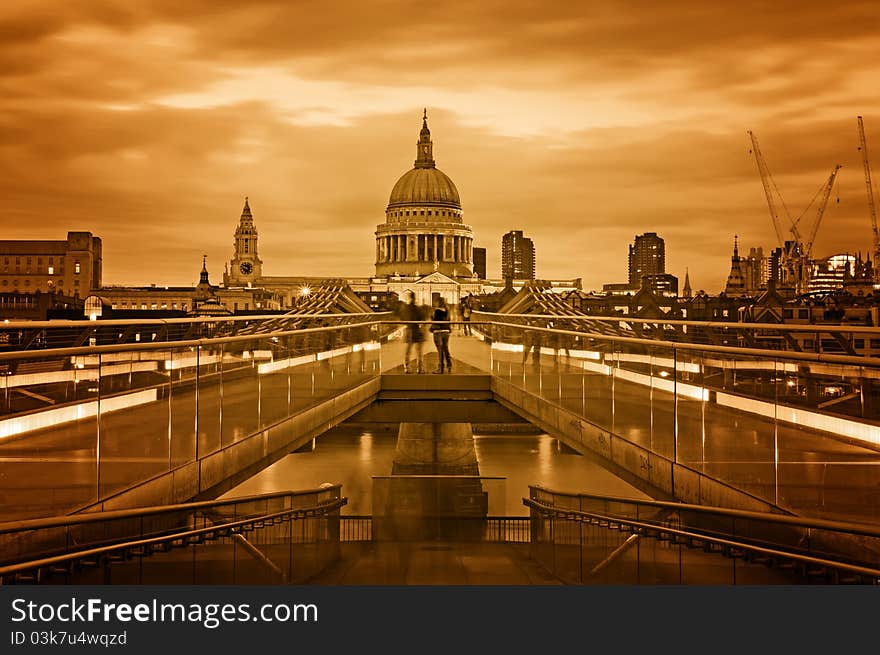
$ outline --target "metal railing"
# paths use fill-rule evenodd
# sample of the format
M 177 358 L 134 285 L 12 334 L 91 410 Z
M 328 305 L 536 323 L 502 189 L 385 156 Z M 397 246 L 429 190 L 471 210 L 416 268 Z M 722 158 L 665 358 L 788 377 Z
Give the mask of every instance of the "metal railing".
M 530 518 L 525 516 L 485 516 L 487 517 L 465 519 L 465 517 L 445 518 L 458 524 L 464 521 L 473 522 L 479 529 L 480 541 L 491 543 L 528 543 L 530 539 Z M 340 542 L 366 542 L 373 541 L 372 516 L 368 515 L 340 515 Z M 433 520 L 444 520 L 436 516 Z
M 762 323 L 708 320 L 694 320 L 663 318 L 647 318 L 623 314 L 615 316 L 584 314 L 558 303 L 554 308 L 560 313 L 533 313 L 521 314 L 511 313 L 473 312 L 474 320 L 489 320 L 544 327 L 557 327 L 570 326 L 579 331 L 607 337 L 614 336 L 680 343 L 757 348 L 768 350 L 838 354 L 871 357 L 880 357 L 880 327 L 865 325 L 850 325 L 827 323 Z
M 285 583 L 304 571 L 293 569 L 293 547 L 310 545 L 321 550 L 320 543 L 327 542 L 326 552 L 311 553 L 310 557 L 321 561 L 322 566 L 338 557 L 339 511 L 348 501 L 340 495 L 341 486 L 335 485 L 312 490 L 266 494 L 224 500 L 192 503 L 0 524 L 0 537 L 5 545 L 18 544 L 19 561 L 11 563 L 8 557 L 0 568 L 0 584 L 59 582 L 72 583 L 94 581 L 94 576 L 84 572 L 100 571 L 102 583 L 113 582 L 111 567 L 120 568 L 134 561 L 138 583 L 151 583 L 149 572 L 144 572 L 143 558 L 182 549 L 210 544 L 217 546 L 239 546 L 249 558 Z M 212 555 L 211 560 L 223 568 L 236 562 L 236 552 Z M 290 559 L 275 564 L 272 559 L 286 545 Z M 248 532 L 259 536 L 255 544 L 244 537 Z M 179 559 L 170 563 L 172 568 L 186 569 Z M 125 579 L 132 579 L 130 569 Z
M 688 470 L 719 481 L 776 506 L 827 517 L 874 521 L 880 518 L 880 358 L 674 342 L 536 325 L 549 317 L 520 316 L 515 324 L 509 316 L 480 313 L 473 328 L 489 349 L 489 368 L 504 388 L 518 389 L 572 415 L 570 437 L 603 457 L 619 462 L 631 457 L 640 463 L 634 472 L 661 482 L 664 493 L 671 493 L 676 470 Z M 569 320 L 557 315 L 555 325 Z
M 0 509 L 6 516 L 37 516 L 85 507 L 144 482 L 210 456 L 253 436 L 271 432 L 280 438 L 290 417 L 379 375 L 381 345 L 393 328 L 374 320 L 350 325 L 285 330 L 259 335 L 241 335 L 170 342 L 122 344 L 0 353 L 0 366 L 7 365 L 6 375 L 0 375 L 0 480 L 4 481 L 5 501 Z M 43 459 L 42 471 L 58 470 L 40 487 L 40 476 L 31 475 L 31 444 L 42 455 L 47 449 L 57 455 Z M 18 480 L 28 480 L 28 485 L 19 489 Z
M 725 584 L 778 582 L 796 580 L 830 583 L 880 584 L 880 529 L 873 526 L 695 505 L 590 494 L 566 493 L 531 485 L 529 497 L 522 499 L 531 512 L 532 556 L 557 575 L 574 582 L 653 582 L 680 583 L 690 578 L 706 581 L 698 575 L 684 570 L 711 572 Z M 706 554 L 728 557 L 729 564 L 721 567 Z
M 0 323 L 0 351 L 39 351 L 49 349 L 120 344 L 130 344 L 189 341 L 197 339 L 221 338 L 231 336 L 259 336 L 268 332 L 277 332 L 326 326 L 344 326 L 372 322 L 388 314 L 372 313 L 319 314 L 312 312 L 298 313 L 292 312 L 284 314 L 153 319 L 10 321 Z
M 831 517 L 880 507 L 880 497 L 860 494 L 878 487 L 876 461 L 865 451 L 849 460 L 830 450 L 828 457 L 786 461 L 779 436 L 805 434 L 816 440 L 830 438 L 880 451 L 880 359 L 671 341 L 599 332 L 590 326 L 614 324 L 619 318 L 552 315 L 503 315 L 476 312 L 471 321 L 448 321 L 456 336 L 465 324 L 484 340 L 453 352 L 453 356 L 576 414 L 586 430 L 590 425 L 629 441 L 667 461 L 684 466 L 795 511 L 812 505 Z M 78 453 L 76 461 L 69 457 L 53 478 L 76 480 L 76 485 L 47 485 L 39 490 L 7 488 L 8 511 L 29 515 L 85 506 L 229 447 L 244 438 L 280 428 L 290 416 L 403 363 L 402 326 L 413 323 L 365 314 L 340 316 L 359 323 L 176 341 L 128 343 L 0 353 L 0 365 L 9 367 L 0 382 L 0 479 L 34 479 L 24 471 L 31 451 L 10 445 L 21 435 L 65 438 Z M 779 330 L 779 325 L 627 319 L 629 325 L 652 321 L 684 328 L 709 325 L 716 329 Z M 742 418 L 756 438 L 739 444 L 734 457 L 712 450 L 713 443 L 731 438 Z M 865 335 L 874 328 L 820 326 L 822 330 Z M 106 321 L 106 328 L 124 332 L 144 321 Z M 167 319 L 158 325 L 198 325 L 216 319 Z M 804 472 L 812 479 L 835 480 L 819 498 Z M 134 421 L 140 434 L 134 441 L 125 438 L 122 424 Z M 216 325 L 253 322 L 255 317 L 219 317 Z M 784 326 L 792 332 L 816 331 L 816 326 Z M 302 320 L 336 320 L 332 317 L 307 315 Z M 277 322 L 278 315 L 257 318 Z M 31 369 L 15 373 L 20 364 Z
M 373 540 L 372 531 L 372 516 L 368 515 L 340 515 L 340 542 L 369 542 Z
M 341 485 L 329 485 L 323 488 L 268 493 L 213 500 L 98 512 L 92 512 L 0 523 L 0 565 L 13 564 L 26 559 L 59 555 L 137 538 L 141 539 L 161 536 L 194 526 L 200 522 L 242 518 L 293 508 L 297 509 L 334 501 L 341 498 Z

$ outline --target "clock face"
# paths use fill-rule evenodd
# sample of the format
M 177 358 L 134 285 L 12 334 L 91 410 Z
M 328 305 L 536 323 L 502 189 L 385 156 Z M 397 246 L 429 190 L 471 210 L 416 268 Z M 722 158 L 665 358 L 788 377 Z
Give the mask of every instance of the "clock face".
M 249 262 L 242 262 L 239 267 L 241 273 L 245 275 L 249 275 L 253 270 L 253 265 Z

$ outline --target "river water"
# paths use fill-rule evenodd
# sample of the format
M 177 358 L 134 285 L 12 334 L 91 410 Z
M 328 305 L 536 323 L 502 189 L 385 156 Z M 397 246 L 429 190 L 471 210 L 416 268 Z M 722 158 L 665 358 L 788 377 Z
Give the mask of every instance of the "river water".
M 612 474 L 590 459 L 560 447 L 557 440 L 545 434 L 488 434 L 473 437 L 481 475 L 504 477 L 503 481 L 492 481 L 487 484 L 493 513 L 502 513 L 509 516 L 523 516 L 529 513 L 521 499 L 528 494 L 528 484 L 540 484 L 551 489 L 639 498 L 648 498 L 644 494 Z M 317 438 L 313 451 L 289 454 L 228 492 L 224 497 L 313 488 L 325 482 L 342 483 L 342 494 L 350 499 L 343 514 L 372 514 L 372 476 L 390 476 L 397 437 L 396 431 L 369 431 L 341 425 Z

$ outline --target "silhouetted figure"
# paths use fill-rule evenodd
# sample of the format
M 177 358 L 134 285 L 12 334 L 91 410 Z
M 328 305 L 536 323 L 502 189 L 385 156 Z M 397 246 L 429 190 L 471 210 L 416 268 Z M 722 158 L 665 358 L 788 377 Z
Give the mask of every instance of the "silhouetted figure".
M 414 346 L 417 360 L 417 373 L 423 373 L 423 350 L 424 334 L 422 329 L 422 325 L 415 322 L 423 320 L 423 316 L 420 308 L 416 305 L 414 294 L 410 291 L 408 301 L 403 307 L 401 312 L 403 321 L 413 321 L 405 326 L 405 332 L 406 346 L 404 368 L 405 373 L 411 373 L 411 353 Z
M 468 337 L 471 334 L 470 327 L 470 321 L 472 312 L 470 296 L 463 298 L 460 304 L 461 314 L 463 322 L 463 334 Z
M 530 351 L 532 355 L 532 366 L 536 368 L 540 367 L 540 356 L 542 343 L 541 332 L 527 328 L 534 323 L 531 321 L 527 321 L 526 326 L 523 330 L 523 338 L 522 336 L 523 347 L 522 366 L 525 367 Z
M 452 361 L 448 346 L 451 328 L 449 324 L 449 311 L 444 299 L 440 296 L 437 306 L 434 311 L 432 318 L 433 323 L 431 327 L 439 361 L 438 368 L 434 373 L 443 373 L 445 368 L 450 373 L 452 369 Z
M 558 369 L 560 364 L 560 350 L 565 352 L 566 364 L 570 358 L 569 342 L 570 338 L 568 335 L 563 335 L 555 333 L 551 333 L 548 340 L 550 346 L 554 351 L 554 367 Z M 566 329 L 571 329 L 564 321 L 561 325 L 555 325 L 553 321 L 548 321 L 547 328 Z

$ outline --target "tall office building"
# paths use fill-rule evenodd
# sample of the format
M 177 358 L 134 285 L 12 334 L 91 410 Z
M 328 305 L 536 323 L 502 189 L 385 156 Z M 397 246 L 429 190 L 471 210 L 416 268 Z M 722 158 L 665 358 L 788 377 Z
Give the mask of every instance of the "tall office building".
M 752 248 L 749 251 L 749 255 L 741 259 L 742 269 L 744 277 L 746 290 L 751 294 L 757 294 L 758 291 L 766 287 L 769 267 L 762 247 Z
M 486 248 L 477 247 L 473 247 L 472 251 L 473 253 L 473 266 L 475 275 L 480 279 L 487 279 Z
M 642 235 L 637 235 L 633 244 L 629 246 L 628 264 L 629 278 L 629 284 L 634 287 L 639 287 L 643 276 L 663 275 L 665 271 L 665 241 L 654 232 L 648 232 Z
M 522 231 L 510 231 L 502 237 L 502 277 L 506 279 L 535 279 L 535 252 L 534 245 L 531 239 L 524 237 Z

